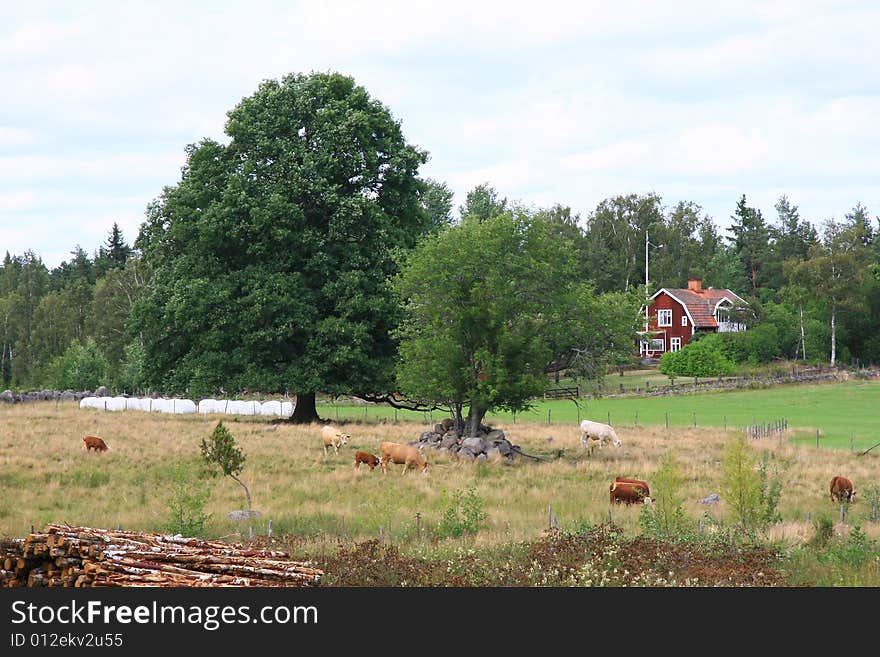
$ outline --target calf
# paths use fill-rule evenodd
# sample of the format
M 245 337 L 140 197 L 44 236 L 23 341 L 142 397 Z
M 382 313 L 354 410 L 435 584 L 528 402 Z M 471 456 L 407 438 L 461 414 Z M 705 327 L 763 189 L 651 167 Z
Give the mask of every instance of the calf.
M 103 452 L 109 449 L 105 442 L 101 438 L 94 436 L 86 435 L 83 439 L 85 446 L 86 450 L 89 451 L 93 449 L 97 452 Z
M 836 476 L 832 478 L 830 485 L 830 495 L 832 501 L 843 501 L 852 502 L 855 494 L 852 482 L 847 478 L 839 476 Z
M 383 474 L 387 474 L 387 464 L 390 462 L 404 465 L 402 475 L 405 475 L 407 471 L 410 467 L 416 467 L 422 470 L 423 475 L 427 473 L 428 463 L 421 450 L 414 446 L 391 442 L 382 442 L 380 445 L 380 460 L 383 471 Z
M 355 468 L 359 469 L 360 464 L 364 463 L 368 465 L 372 471 L 376 466 L 381 464 L 382 460 L 374 455 L 373 454 L 361 451 L 357 451 L 355 455 Z
M 321 433 L 323 441 L 323 447 L 325 456 L 326 456 L 328 448 L 332 446 L 337 454 L 340 446 L 346 445 L 350 435 L 337 430 L 331 426 L 327 425 L 321 428 Z
M 635 503 L 651 503 L 650 492 L 647 482 L 641 480 L 618 477 L 611 485 L 609 489 L 610 493 L 610 504 L 623 502 L 628 505 Z

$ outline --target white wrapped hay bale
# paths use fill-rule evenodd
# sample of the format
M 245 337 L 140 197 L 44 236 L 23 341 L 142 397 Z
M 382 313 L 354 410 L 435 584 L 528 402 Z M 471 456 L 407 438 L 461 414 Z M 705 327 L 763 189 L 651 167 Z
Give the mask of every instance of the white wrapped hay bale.
M 218 412 L 217 407 L 218 401 L 211 398 L 199 400 L 198 409 L 199 414 L 210 414 Z
M 176 414 L 191 414 L 196 413 L 197 409 L 196 404 L 192 400 L 186 399 L 178 399 L 172 400 L 173 404 L 173 412 Z
M 127 398 L 120 396 L 116 397 L 109 397 L 105 398 L 107 403 L 106 402 L 105 410 L 110 411 L 122 411 L 126 410 L 126 406 Z
M 225 413 L 231 415 L 254 415 L 259 413 L 259 402 L 244 401 L 238 400 L 230 400 Z
M 260 415 L 267 416 L 273 416 L 275 417 L 280 416 L 282 411 L 281 402 L 272 400 L 264 402 L 260 405 Z

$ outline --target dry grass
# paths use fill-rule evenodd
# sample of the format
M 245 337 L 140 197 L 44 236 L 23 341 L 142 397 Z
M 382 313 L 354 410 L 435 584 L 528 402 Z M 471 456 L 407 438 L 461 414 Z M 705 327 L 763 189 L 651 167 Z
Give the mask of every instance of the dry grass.
M 707 510 L 714 519 L 726 519 L 724 503 L 708 509 L 697 500 L 720 490 L 722 453 L 732 431 L 617 426 L 624 447 L 596 450 L 589 459 L 580 447 L 578 427 L 518 424 L 498 425 L 526 452 L 554 459 L 548 463 L 532 461 L 473 463 L 428 451 L 429 471 L 425 477 L 415 471 L 401 477 L 401 466 L 390 466 L 388 475 L 365 468 L 354 470 L 354 453 L 359 449 L 376 453 L 381 440 L 411 441 L 429 427 L 414 423 L 345 423 L 351 441 L 336 454 L 324 456 L 318 424 L 306 427 L 272 423 L 262 418 L 223 418 L 247 458 L 242 477 L 251 489 L 254 506 L 262 515 L 253 525 L 256 533 L 266 533 L 266 521 L 272 519 L 275 533 L 287 532 L 308 537 L 376 538 L 381 531 L 392 539 L 404 540 L 415 536 L 417 512 L 422 533 L 437 527 L 452 491 L 473 487 L 485 504 L 489 526 L 476 536 L 476 544 L 497 544 L 533 539 L 547 526 L 548 505 L 552 507 L 564 529 L 611 520 L 629 534 L 637 534 L 639 507 L 609 507 L 607 486 L 616 475 L 636 476 L 651 481 L 663 453 L 672 450 L 689 485 L 685 512 L 695 520 Z M 175 464 L 188 467 L 194 482 L 200 466 L 199 442 L 211 433 L 220 416 L 174 416 L 155 413 L 114 413 L 80 409 L 74 404 L 48 402 L 0 406 L 0 534 L 20 536 L 49 522 L 155 531 L 165 528 Z M 770 439 L 753 443 L 754 448 L 770 453 L 771 474 L 780 475 L 785 485 L 779 508 L 784 521 L 770 531 L 772 537 L 800 543 L 812 536 L 811 519 L 823 514 L 838 519 L 838 507 L 829 500 L 828 483 L 836 473 L 852 478 L 858 491 L 878 482 L 878 456 L 855 457 L 848 452 L 791 445 Z M 207 529 L 212 537 L 238 537 L 242 528 L 227 519 L 227 513 L 244 505 L 243 490 L 228 477 L 206 480 L 211 496 L 206 510 L 213 515 Z M 867 522 L 870 510 L 865 502 L 853 504 L 841 533 L 857 521 L 871 538 L 880 536 L 880 524 Z M 87 433 L 102 437 L 111 448 L 105 454 L 85 453 L 81 437 Z

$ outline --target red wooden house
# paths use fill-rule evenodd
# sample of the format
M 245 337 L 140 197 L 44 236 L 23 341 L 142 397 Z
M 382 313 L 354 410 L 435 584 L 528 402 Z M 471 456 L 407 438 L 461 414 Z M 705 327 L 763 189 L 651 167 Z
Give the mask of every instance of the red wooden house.
M 702 288 L 702 280 L 689 280 L 687 289 L 662 288 L 650 297 L 647 305 L 645 331 L 640 334 L 640 356 L 644 358 L 657 358 L 667 351 L 677 351 L 687 344 L 696 332 L 721 332 L 745 330 L 745 325 L 731 319 L 731 311 L 748 305 L 746 301 L 729 289 Z

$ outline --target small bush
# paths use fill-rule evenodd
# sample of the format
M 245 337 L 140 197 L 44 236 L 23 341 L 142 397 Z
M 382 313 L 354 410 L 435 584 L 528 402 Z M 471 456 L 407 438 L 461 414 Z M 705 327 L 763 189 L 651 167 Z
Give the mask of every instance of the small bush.
M 465 491 L 458 490 L 453 493 L 449 504 L 444 511 L 436 532 L 438 538 L 457 537 L 476 534 L 487 519 L 487 515 L 484 509 L 485 503 L 476 493 L 475 488 L 470 488 Z
M 178 465 L 175 469 L 172 476 L 172 485 L 167 503 L 169 514 L 166 530 L 172 534 L 180 534 L 187 537 L 202 537 L 205 533 L 205 527 L 211 515 L 204 512 L 204 507 L 211 494 L 198 477 L 193 477 L 189 469 L 182 465 Z

